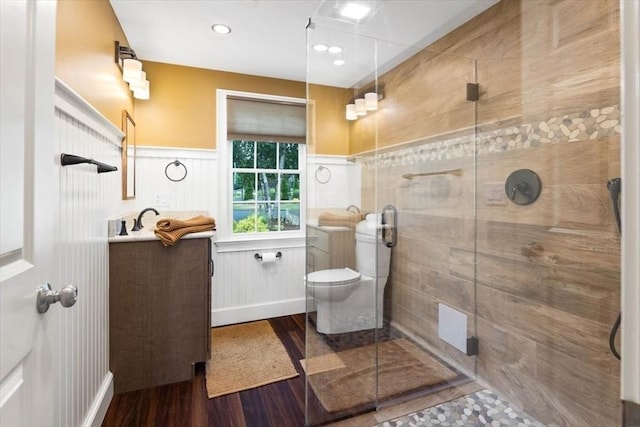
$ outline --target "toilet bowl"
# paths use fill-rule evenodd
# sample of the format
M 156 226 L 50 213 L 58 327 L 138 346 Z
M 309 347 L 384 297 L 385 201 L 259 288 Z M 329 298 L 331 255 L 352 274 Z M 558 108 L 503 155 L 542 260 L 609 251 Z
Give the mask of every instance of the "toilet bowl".
M 383 244 L 380 238 L 379 215 L 369 215 L 366 220 L 360 222 L 356 228 L 356 271 L 349 268 L 330 269 L 313 272 L 305 277 L 307 297 L 313 300 L 316 306 L 316 328 L 318 332 L 326 334 L 335 334 L 383 327 L 383 304 L 384 290 L 387 280 L 390 262 L 390 249 Z
M 307 275 L 307 285 L 311 296 L 322 301 L 332 301 L 337 302 L 346 299 L 358 287 L 361 277 L 360 273 L 354 271 L 348 268 L 341 269 L 332 269 L 316 271 Z

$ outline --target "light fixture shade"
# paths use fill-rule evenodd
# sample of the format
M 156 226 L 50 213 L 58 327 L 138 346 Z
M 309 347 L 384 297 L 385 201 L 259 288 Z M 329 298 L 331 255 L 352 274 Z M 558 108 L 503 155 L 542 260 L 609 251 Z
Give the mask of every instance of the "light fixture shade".
M 139 76 L 142 71 L 142 64 L 140 60 L 134 59 L 124 59 L 122 64 L 123 72 L 123 80 L 129 83 L 134 80 L 141 78 Z
M 144 100 L 148 100 L 150 97 L 150 84 L 148 80 L 146 80 L 143 86 L 139 86 L 134 89 L 133 90 L 133 94 L 134 98 Z
M 346 107 L 346 119 L 349 120 L 356 120 L 358 117 L 356 113 L 356 105 L 354 104 L 347 104 Z
M 231 28 L 228 26 L 224 24 L 213 24 L 211 28 L 214 32 L 225 35 L 229 34 L 231 32 Z
M 357 21 L 359 21 L 368 15 L 371 11 L 371 7 L 366 5 L 352 2 L 347 2 L 339 9 L 339 14 L 343 17 Z
M 365 94 L 365 104 L 366 110 L 373 111 L 378 109 L 378 94 L 374 92 L 370 92 Z
M 129 82 L 129 87 L 132 91 L 138 88 L 142 88 L 146 85 L 148 81 L 146 78 L 146 72 L 142 71 L 138 73 L 139 77 Z
M 355 110 L 357 115 L 360 116 L 365 116 L 367 113 L 367 111 L 364 98 L 359 98 L 355 100 Z

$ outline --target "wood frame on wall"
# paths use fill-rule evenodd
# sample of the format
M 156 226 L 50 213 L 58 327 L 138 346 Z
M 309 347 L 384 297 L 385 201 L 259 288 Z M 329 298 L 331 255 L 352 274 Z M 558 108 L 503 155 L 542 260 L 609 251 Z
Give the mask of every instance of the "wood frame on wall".
M 122 200 L 128 200 L 135 199 L 135 185 L 136 159 L 135 122 L 129 113 L 125 109 L 122 112 L 122 130 L 124 134 L 122 145 Z

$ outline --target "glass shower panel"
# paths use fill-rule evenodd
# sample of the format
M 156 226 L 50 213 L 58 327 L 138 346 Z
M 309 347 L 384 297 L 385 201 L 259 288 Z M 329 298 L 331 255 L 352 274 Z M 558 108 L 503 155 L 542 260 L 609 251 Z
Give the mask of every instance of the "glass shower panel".
M 468 382 L 473 373 L 475 356 L 467 356 L 467 339 L 475 335 L 474 247 L 475 243 L 475 102 L 467 100 L 467 84 L 475 81 L 475 62 L 469 58 L 397 43 L 361 32 L 362 28 L 320 17 L 312 21 L 307 33 L 308 160 L 307 247 L 306 293 L 307 297 L 306 374 L 306 418 L 310 426 L 350 416 Z M 353 120 L 346 120 L 347 105 L 369 93 L 377 93 L 378 107 Z M 323 155 L 339 155 L 350 159 L 342 164 Z M 354 274 L 334 273 L 329 272 L 347 268 Z M 331 46 L 340 46 L 341 52 L 330 53 Z
M 584 426 L 620 426 L 619 362 L 608 349 L 609 334 L 619 312 L 620 291 L 619 236 L 607 182 L 619 176 L 620 112 L 619 1 L 605 1 L 503 2 L 491 23 L 502 31 L 481 47 L 459 46 L 459 52 L 477 58 L 478 81 L 482 90 L 478 104 L 477 165 L 477 331 L 482 346 L 477 362 L 478 378 L 544 425 Z M 542 185 L 538 195 L 534 182 L 525 178 L 533 172 Z
M 379 211 L 390 205 L 395 207 L 397 245 L 392 250 L 390 274 L 385 287 L 383 308 L 384 328 L 377 330 L 378 354 L 378 406 L 386 406 L 406 399 L 419 397 L 469 382 L 474 370 L 475 356 L 467 354 L 467 339 L 475 335 L 474 247 L 475 243 L 475 103 L 467 98 L 467 84 L 475 81 L 475 64 L 472 59 L 425 49 L 415 49 L 403 61 L 378 75 L 378 85 L 385 88 L 377 125 L 377 148 L 375 153 L 361 155 L 363 182 L 375 182 L 375 196 L 370 200 L 363 194 L 363 208 Z M 367 124 L 359 120 L 353 124 L 352 136 Z M 378 40 L 378 46 L 387 44 Z
M 375 70 L 375 39 L 357 37 L 351 32 L 325 26 L 316 21 L 310 27 L 308 33 L 308 91 L 309 131 L 307 148 L 308 192 L 307 215 L 307 266 L 306 282 L 307 308 L 305 372 L 306 376 L 306 421 L 308 425 L 317 425 L 375 409 L 377 376 L 376 332 L 378 316 L 376 301 L 376 278 L 366 275 L 356 253 L 356 246 L 361 247 L 362 242 L 356 241 L 365 218 L 365 211 L 362 206 L 361 165 L 357 160 L 346 161 L 352 152 L 352 144 L 366 144 L 375 151 L 375 133 L 366 134 L 367 141 L 351 137 L 351 127 L 345 116 L 347 104 L 354 103 L 354 98 L 364 98 L 364 92 L 358 81 L 370 77 Z M 374 215 L 370 232 L 365 233 L 369 266 L 376 266 L 376 220 Z M 366 89 L 376 91 L 374 81 Z M 343 65 L 335 65 L 334 61 L 344 61 Z M 374 111 L 368 111 L 369 119 Z

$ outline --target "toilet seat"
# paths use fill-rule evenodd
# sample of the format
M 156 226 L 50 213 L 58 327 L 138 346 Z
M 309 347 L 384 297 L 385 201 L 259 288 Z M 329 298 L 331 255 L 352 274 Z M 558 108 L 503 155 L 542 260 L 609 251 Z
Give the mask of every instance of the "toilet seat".
M 357 283 L 361 278 L 361 274 L 349 268 L 340 268 L 338 269 L 331 269 L 316 271 L 311 273 L 306 276 L 306 283 L 309 285 L 319 286 L 346 285 Z

